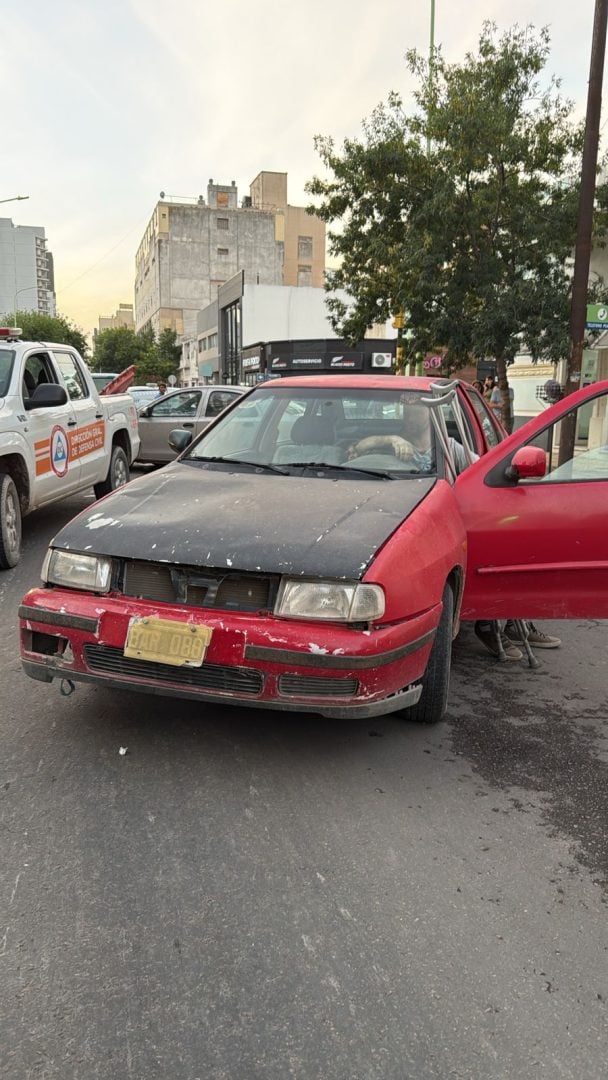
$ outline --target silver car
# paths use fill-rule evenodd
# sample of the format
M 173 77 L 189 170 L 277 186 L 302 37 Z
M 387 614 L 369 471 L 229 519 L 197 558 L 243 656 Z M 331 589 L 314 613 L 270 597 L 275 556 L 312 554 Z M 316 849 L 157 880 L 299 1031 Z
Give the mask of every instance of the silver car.
M 139 431 L 141 443 L 138 462 L 162 464 L 174 459 L 177 455 L 168 445 L 168 436 L 174 428 L 184 428 L 192 432 L 193 438 L 201 431 L 221 412 L 237 398 L 243 394 L 245 389 L 237 386 L 212 386 L 194 387 L 172 391 L 139 410 Z

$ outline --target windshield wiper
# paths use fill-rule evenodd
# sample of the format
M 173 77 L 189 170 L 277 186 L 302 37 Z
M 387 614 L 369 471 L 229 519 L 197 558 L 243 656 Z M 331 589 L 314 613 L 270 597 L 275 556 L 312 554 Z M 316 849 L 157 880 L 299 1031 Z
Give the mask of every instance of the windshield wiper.
M 223 463 L 241 465 L 257 468 L 283 475 L 288 475 L 284 469 L 266 462 L 258 462 L 235 458 L 220 456 L 214 456 L 202 457 L 198 456 L 189 458 L 188 460 L 199 462 Z
M 379 477 L 385 479 L 394 479 L 394 475 L 386 471 L 364 468 L 349 464 L 342 465 L 307 461 L 293 462 L 286 463 L 288 468 L 312 468 L 320 470 L 330 470 L 348 471 L 366 475 Z

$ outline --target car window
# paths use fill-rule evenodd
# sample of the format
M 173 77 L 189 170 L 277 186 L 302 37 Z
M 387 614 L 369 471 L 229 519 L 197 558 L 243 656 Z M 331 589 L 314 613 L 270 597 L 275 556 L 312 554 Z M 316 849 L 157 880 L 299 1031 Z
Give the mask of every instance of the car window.
M 11 376 L 15 353 L 11 350 L 0 348 L 0 397 L 3 397 L 7 394 Z
M 178 393 L 161 400 L 156 404 L 151 406 L 149 410 L 149 415 L 153 417 L 174 416 L 193 417 L 197 413 L 201 395 L 201 391 L 188 391 L 186 392 Z
M 487 444 L 489 448 L 497 445 L 501 441 L 503 437 L 492 417 L 491 413 L 485 402 L 477 392 L 467 390 L 466 394 L 469 401 L 475 410 L 479 419 Z
M 38 386 L 47 383 L 57 383 L 56 376 L 48 353 L 37 353 L 28 355 L 23 369 L 22 382 L 22 394 L 24 399 L 31 397 Z
M 55 351 L 54 354 L 57 365 L 63 377 L 70 400 L 79 400 L 89 397 L 89 393 L 87 385 L 76 361 L 75 357 L 66 352 Z
M 574 410 L 576 434 L 574 448 L 567 460 L 560 463 L 560 445 L 561 421 L 552 424 L 527 445 L 539 446 L 546 451 L 547 469 L 545 477 L 519 480 L 519 484 L 538 484 L 585 481 L 608 481 L 608 394 L 604 394 L 584 403 Z
M 235 398 L 241 396 L 236 392 L 218 390 L 211 392 L 209 397 L 206 410 L 206 416 L 216 416 L 226 408 Z

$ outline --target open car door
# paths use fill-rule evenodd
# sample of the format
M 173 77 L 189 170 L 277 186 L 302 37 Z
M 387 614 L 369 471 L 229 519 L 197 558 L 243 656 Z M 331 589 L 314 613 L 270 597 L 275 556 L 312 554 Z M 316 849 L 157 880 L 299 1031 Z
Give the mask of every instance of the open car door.
M 529 619 L 608 618 L 608 380 L 576 392 L 533 419 L 463 472 L 455 482 L 455 492 L 468 536 L 467 573 L 461 613 L 463 619 Z M 577 438 L 572 458 L 559 466 L 560 421 L 570 412 L 575 412 Z

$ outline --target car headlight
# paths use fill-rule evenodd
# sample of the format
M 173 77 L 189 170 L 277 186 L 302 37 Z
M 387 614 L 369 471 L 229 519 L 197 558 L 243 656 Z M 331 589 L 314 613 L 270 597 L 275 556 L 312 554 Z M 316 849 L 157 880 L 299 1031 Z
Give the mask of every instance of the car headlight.
M 45 558 L 41 576 L 46 583 L 95 592 L 105 592 L 109 591 L 111 580 L 111 560 L 106 557 L 82 554 L 50 548 Z
M 275 611 L 278 616 L 305 619 L 329 620 L 345 622 L 370 622 L 381 618 L 385 610 L 384 590 L 379 585 L 325 581 L 309 582 L 298 580 L 283 579 L 277 600 Z

